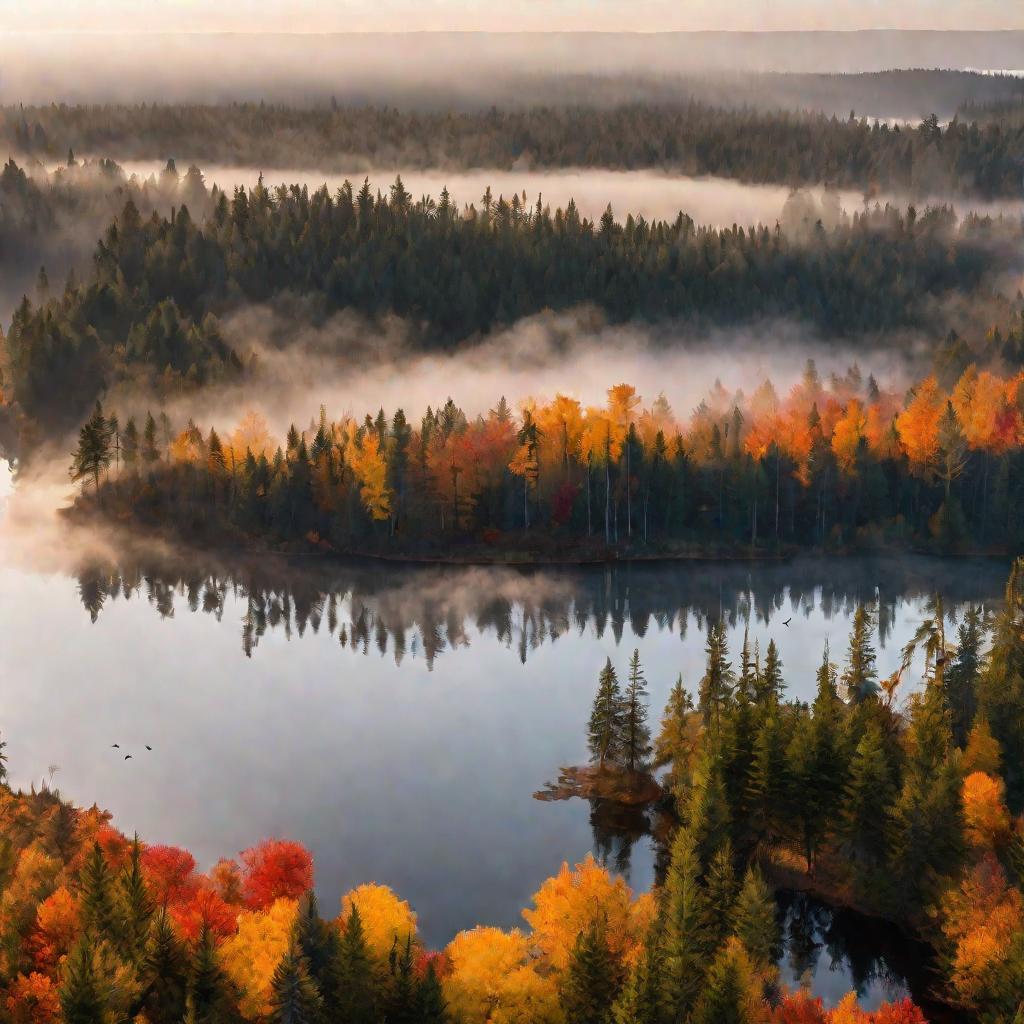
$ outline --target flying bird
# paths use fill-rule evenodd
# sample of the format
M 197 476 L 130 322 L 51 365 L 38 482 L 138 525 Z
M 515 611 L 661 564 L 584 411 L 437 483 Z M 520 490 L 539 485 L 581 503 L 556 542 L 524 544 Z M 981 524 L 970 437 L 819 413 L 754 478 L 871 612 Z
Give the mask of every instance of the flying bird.
M 145 749 L 148 751 L 151 751 L 152 749 L 152 748 L 149 744 L 145 745 Z
M 120 745 L 117 743 L 116 743 L 111 744 L 112 748 L 117 748 L 118 750 Z
M 124 760 L 127 760 L 132 758 L 134 756 L 129 753 L 124 756 Z
M 786 627 L 788 627 L 792 621 L 792 617 L 790 617 L 790 618 L 784 621 L 783 624 Z

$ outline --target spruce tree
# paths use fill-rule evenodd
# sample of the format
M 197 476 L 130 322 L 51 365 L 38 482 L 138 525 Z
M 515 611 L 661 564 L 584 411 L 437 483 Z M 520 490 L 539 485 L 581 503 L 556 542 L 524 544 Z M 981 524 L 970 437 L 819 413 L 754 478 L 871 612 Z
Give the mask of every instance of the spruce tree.
M 759 676 L 756 691 L 758 704 L 763 706 L 772 701 L 781 701 L 785 686 L 782 674 L 782 663 L 774 640 L 769 640 L 763 669 Z
M 624 765 L 630 772 L 644 772 L 649 768 L 651 751 L 650 730 L 647 721 L 647 701 L 646 684 L 640 663 L 638 649 L 635 649 L 630 662 L 629 677 L 623 702 L 621 717 L 621 758 Z
M 727 640 L 723 623 L 719 622 L 711 625 L 706 642 L 707 661 L 705 674 L 700 684 L 699 699 L 699 707 L 707 727 L 719 728 L 722 710 L 727 705 L 732 693 L 733 676 L 728 658 Z
M 121 872 L 118 882 L 118 897 L 123 925 L 122 951 L 128 960 L 136 964 L 141 963 L 144 957 L 154 910 L 154 904 L 143 876 L 141 861 L 141 846 L 136 833 L 133 842 L 131 856 Z
M 730 921 L 737 894 L 737 888 L 732 843 L 727 839 L 713 854 L 704 879 L 704 886 L 706 901 L 706 914 L 705 933 L 711 946 L 717 948 L 726 937 L 729 931 Z
M 94 842 L 92 849 L 87 854 L 80 873 L 80 917 L 83 929 L 91 932 L 98 938 L 117 939 L 119 922 L 114 897 L 114 881 L 105 857 L 98 843 Z
M 747 804 L 750 837 L 753 842 L 771 841 L 778 835 L 787 815 L 790 784 L 787 754 L 788 740 L 781 712 L 777 705 L 768 706 L 755 737 L 753 752 L 747 783 Z
M 699 1000 L 690 1020 L 692 1024 L 753 1024 L 752 1005 L 759 994 L 756 990 L 757 983 L 749 960 L 742 946 L 736 942 L 731 942 L 719 951 L 710 968 Z
M 89 478 L 93 480 L 95 491 L 99 493 L 99 481 L 101 472 L 108 467 L 111 460 L 111 429 L 108 421 L 104 416 L 101 404 L 97 401 L 93 414 L 80 430 L 78 444 L 74 453 L 70 474 L 73 481 Z
M 413 974 L 413 964 L 411 938 L 411 934 L 406 937 L 405 945 L 392 950 L 391 965 L 391 985 L 387 1000 L 386 1020 L 395 1024 L 417 1024 L 418 1000 L 417 986 Z
M 846 668 L 842 678 L 848 699 L 856 705 L 877 694 L 877 672 L 875 666 L 876 655 L 871 640 L 873 618 L 870 610 L 866 605 L 860 604 L 855 611 Z
M 707 910 L 706 898 L 700 881 L 701 867 L 697 843 L 688 827 L 679 826 L 673 839 L 670 862 L 662 895 L 664 923 L 663 1004 L 668 1008 L 672 1019 L 685 1020 L 703 987 L 703 975 L 708 957 L 714 949 L 706 932 Z
M 733 909 L 731 921 L 733 934 L 739 939 L 756 968 L 763 970 L 775 963 L 779 942 L 779 932 L 776 913 L 776 904 L 759 870 L 755 867 L 749 867 Z
M 956 653 L 945 671 L 945 695 L 950 712 L 954 743 L 961 747 L 966 745 L 977 707 L 977 695 L 976 691 L 982 663 L 982 649 L 985 639 L 984 616 L 981 607 L 971 605 L 965 612 L 963 621 L 958 628 L 958 641 Z
M 600 674 L 598 690 L 594 700 L 589 725 L 589 742 L 592 763 L 603 769 L 610 763 L 614 764 L 620 760 L 623 731 L 623 702 L 615 670 L 609 657 Z
M 186 1019 L 187 1024 L 234 1024 L 242 1019 L 237 1009 L 237 1000 L 230 981 L 220 965 L 213 931 L 204 923 L 191 957 L 188 979 Z
M 566 1024 L 610 1024 L 612 1008 L 620 986 L 620 968 L 609 948 L 603 925 L 595 919 L 577 938 L 561 982 L 560 1001 Z
M 337 986 L 337 1019 L 345 1024 L 374 1024 L 376 1018 L 375 1007 L 374 966 L 367 946 L 358 908 L 353 905 L 343 932 L 338 959 Z
M 340 948 L 340 939 L 336 930 L 321 918 L 315 893 L 312 889 L 301 898 L 296 922 L 296 940 L 299 952 L 305 959 L 311 976 L 316 983 L 326 1005 L 332 1006 L 336 999 L 337 965 Z
M 66 1024 L 104 1024 L 107 1017 L 107 1007 L 101 980 L 97 977 L 92 952 L 92 939 L 87 931 L 79 939 L 73 948 L 66 963 L 59 992 L 62 1020 Z
M 155 1024 L 180 1024 L 186 1012 L 189 977 L 189 958 L 186 950 L 176 934 L 165 909 L 155 919 L 140 974 L 144 987 L 142 1006 L 147 1020 Z
M 417 987 L 416 1000 L 417 1007 L 416 1016 L 416 1024 L 448 1024 L 449 1018 L 441 984 L 437 976 L 434 963 L 430 961 L 422 980 Z
M 880 729 L 876 722 L 870 721 L 862 736 L 853 757 L 845 789 L 842 811 L 841 831 L 854 864 L 855 881 L 861 889 L 872 888 L 872 881 L 884 864 L 889 840 L 889 824 L 896 793 L 892 770 L 887 758 Z
M 276 969 L 271 982 L 271 1020 L 276 1024 L 319 1024 L 323 1010 L 323 1003 L 316 985 L 309 973 L 308 967 L 297 946 L 293 941 Z
M 662 1002 L 661 991 L 663 972 L 663 947 L 660 918 L 654 924 L 645 938 L 643 950 L 630 971 L 612 1008 L 611 1018 L 614 1024 L 662 1024 Z

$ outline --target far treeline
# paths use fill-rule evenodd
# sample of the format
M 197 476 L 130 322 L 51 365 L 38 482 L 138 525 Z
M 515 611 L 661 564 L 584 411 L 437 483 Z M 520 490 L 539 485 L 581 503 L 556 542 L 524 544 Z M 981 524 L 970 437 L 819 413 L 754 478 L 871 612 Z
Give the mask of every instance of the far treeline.
M 184 205 L 170 216 L 144 218 L 131 200 L 97 245 L 90 273 L 53 295 L 47 286 L 19 305 L 6 336 L 4 398 L 47 435 L 73 428 L 108 387 L 126 380 L 165 394 L 240 374 L 248 356 L 227 345 L 217 318 L 252 303 L 268 302 L 284 294 L 307 296 L 320 315 L 348 308 L 375 320 L 393 314 L 406 318 L 411 346 L 444 350 L 542 311 L 594 305 L 611 321 L 705 328 L 787 318 L 808 323 L 827 336 L 884 338 L 887 350 L 901 327 L 945 336 L 950 308 L 1014 311 L 998 288 L 1024 237 L 1021 219 L 957 218 L 949 208 L 903 211 L 875 206 L 847 217 L 834 194 L 823 204 L 797 193 L 782 214 L 786 225 L 703 229 L 682 213 L 671 223 L 632 217 L 617 221 L 610 207 L 596 223 L 581 217 L 574 203 L 555 211 L 524 196 L 495 197 L 488 188 L 478 204 L 459 209 L 447 192 L 415 202 L 398 177 L 384 197 L 365 181 L 357 191 L 347 183 L 334 194 L 292 186 L 217 193 L 210 216 L 200 223 Z
M 895 125 L 863 118 L 723 105 L 683 95 L 673 100 L 625 101 L 606 106 L 585 97 L 607 93 L 607 83 L 597 82 L 577 103 L 559 104 L 556 100 L 481 110 L 406 110 L 370 105 L 295 107 L 251 103 L 220 106 L 169 105 L 8 107 L 0 110 L 0 142 L 17 154 L 61 159 L 68 149 L 126 159 L 183 159 L 230 165 L 312 167 L 345 173 L 383 167 L 660 169 L 688 175 L 714 175 L 749 182 L 791 185 L 828 184 L 872 193 L 880 189 L 920 196 L 950 194 L 1019 199 L 1024 185 L 1024 133 L 1018 123 L 1002 124 L 990 111 L 978 121 L 955 119 L 944 127 L 934 113 L 916 125 Z M 963 100 L 986 103 L 1012 96 L 1012 80 L 992 79 L 990 90 L 964 87 Z M 786 76 L 766 76 L 763 88 L 768 96 L 787 91 Z M 717 84 L 725 95 L 738 86 L 726 79 Z M 566 88 L 554 82 L 549 95 L 566 94 Z M 843 87 L 825 81 L 833 95 Z M 810 79 L 810 95 L 822 88 Z M 787 89 L 795 104 L 799 91 Z M 706 84 L 697 92 L 714 93 Z
M 628 383 L 609 388 L 606 405 L 587 408 L 571 396 L 524 400 L 515 414 L 503 397 L 488 414 L 469 418 L 450 398 L 413 424 L 402 411 L 332 421 L 324 408 L 304 431 L 292 426 L 282 444 L 271 436 L 260 417 L 250 412 L 237 427 L 174 426 L 164 414 L 123 421 L 97 408 L 82 430 L 70 472 L 85 483 L 78 509 L 208 542 L 317 546 L 351 553 L 509 558 L 666 554 L 782 553 L 797 546 L 830 549 L 915 546 L 951 553 L 969 549 L 1018 550 L 1024 547 L 1024 372 L 1006 379 L 970 366 L 948 390 L 932 375 L 902 395 L 883 389 L 856 367 L 825 382 L 810 362 L 801 381 L 784 397 L 766 380 L 749 397 L 717 385 L 686 421 L 677 418 L 663 395 L 647 406 Z

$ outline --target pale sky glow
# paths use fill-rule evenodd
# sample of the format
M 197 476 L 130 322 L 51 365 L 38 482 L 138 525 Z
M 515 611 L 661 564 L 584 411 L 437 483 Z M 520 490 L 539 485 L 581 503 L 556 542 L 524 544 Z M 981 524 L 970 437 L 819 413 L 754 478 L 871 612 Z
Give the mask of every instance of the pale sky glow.
M 84 31 L 303 32 L 467 30 L 476 31 L 602 31 L 773 30 L 796 29 L 849 30 L 872 28 L 966 30 L 1024 29 L 1024 3 L 1013 0 L 734 0 L 733 4 L 714 0 L 520 0 L 516 3 L 486 3 L 479 0 L 317 0 L 234 0 L 220 4 L 210 0 L 0 0 L 0 31 Z

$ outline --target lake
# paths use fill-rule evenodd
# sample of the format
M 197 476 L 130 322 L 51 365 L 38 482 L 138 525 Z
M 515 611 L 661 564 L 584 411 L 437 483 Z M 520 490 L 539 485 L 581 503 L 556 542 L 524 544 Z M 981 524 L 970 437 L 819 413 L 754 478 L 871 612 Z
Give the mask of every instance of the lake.
M 931 592 L 942 591 L 954 620 L 969 601 L 995 606 L 1009 570 L 1005 561 L 943 561 L 926 558 L 799 559 L 785 564 L 647 564 L 537 569 L 408 566 L 277 557 L 217 557 L 144 548 L 74 565 L 60 565 L 60 540 L 51 540 L 45 569 L 37 567 L 19 535 L 5 534 L 0 522 L 0 700 L 13 784 L 24 786 L 50 778 L 73 801 L 110 808 L 118 827 L 154 842 L 188 846 L 203 868 L 270 835 L 294 837 L 313 850 L 322 905 L 332 914 L 343 891 L 369 879 L 390 885 L 413 904 L 426 942 L 437 946 L 476 922 L 512 927 L 544 878 L 593 851 L 642 890 L 654 881 L 655 849 L 642 821 L 623 828 L 580 800 L 544 804 L 532 797 L 560 768 L 586 759 L 585 728 L 600 666 L 609 656 L 622 672 L 637 647 L 649 682 L 651 715 L 657 721 L 677 674 L 695 691 L 703 670 L 707 623 L 725 620 L 735 662 L 745 629 L 763 651 L 770 636 L 778 642 L 790 695 L 810 700 L 825 642 L 841 663 L 853 612 L 861 601 L 878 601 L 878 671 L 892 672 Z M 865 1000 L 880 999 L 907 982 L 900 973 L 831 968 L 823 953 L 813 961 L 840 993 L 865 976 Z M 136 756 L 125 763 L 112 742 Z

